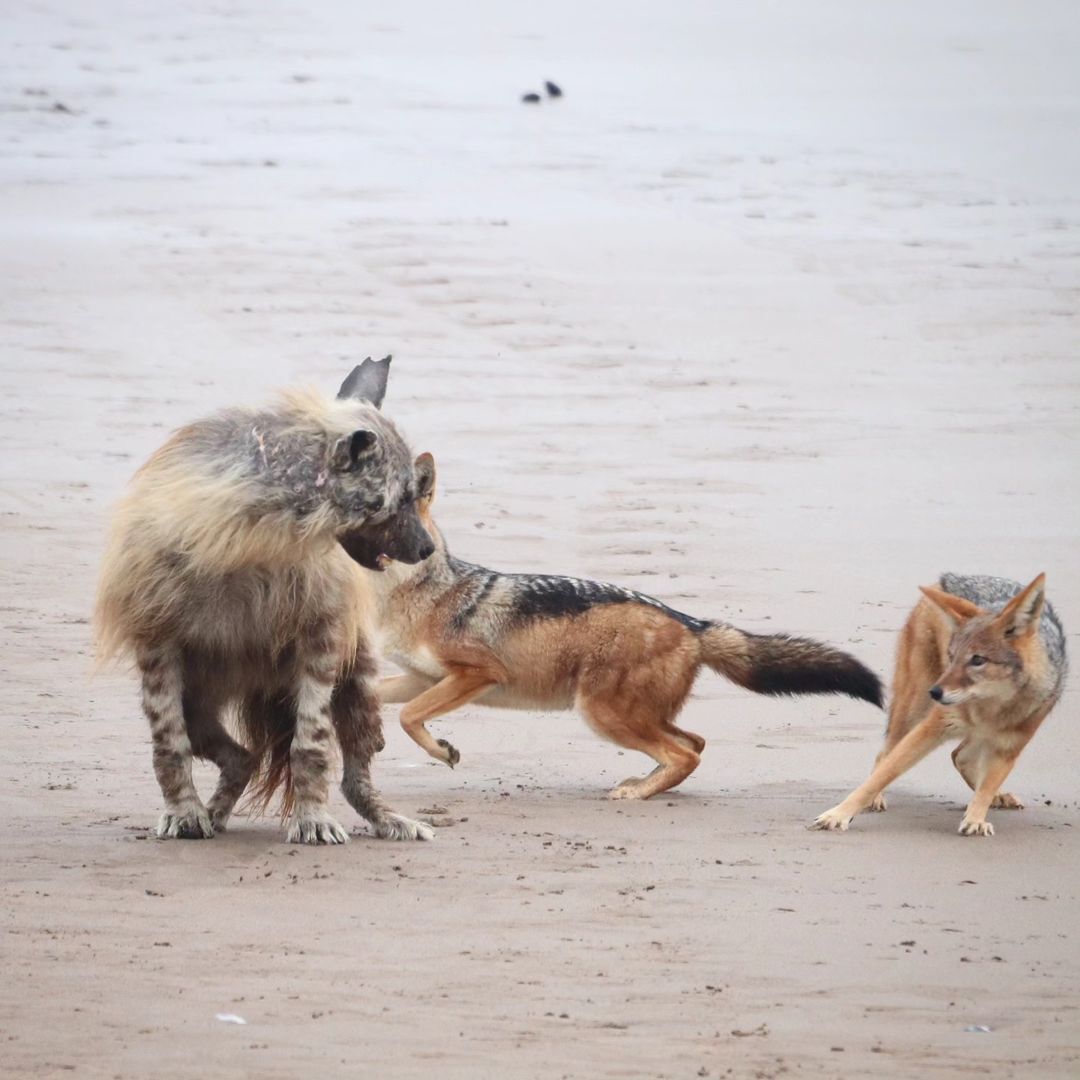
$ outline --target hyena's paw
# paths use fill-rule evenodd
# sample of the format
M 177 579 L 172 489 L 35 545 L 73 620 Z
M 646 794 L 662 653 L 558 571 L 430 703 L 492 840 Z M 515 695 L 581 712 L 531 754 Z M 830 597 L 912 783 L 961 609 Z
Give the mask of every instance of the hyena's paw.
M 853 817 L 841 804 L 818 816 L 808 827 L 814 830 L 843 831 L 847 830 Z
M 887 801 L 884 793 L 879 793 L 869 805 L 866 809 L 871 812 L 879 813 L 887 811 Z
M 1007 793 L 998 793 L 991 802 L 991 808 L 1010 810 L 1020 810 L 1024 808 L 1023 802 L 1014 795 Z
M 190 802 L 167 810 L 160 816 L 156 829 L 156 836 L 161 839 L 201 839 L 213 837 L 215 830 L 210 814 L 200 802 Z
M 985 820 L 979 821 L 965 817 L 962 821 L 958 831 L 961 835 L 971 836 L 975 835 L 982 836 L 994 836 L 994 829 L 992 824 Z
M 608 793 L 608 798 L 612 800 L 637 799 L 643 798 L 638 789 L 642 782 L 643 778 L 631 777 L 624 780 Z
M 441 759 L 452 768 L 460 761 L 461 756 L 458 750 L 448 741 L 440 738 L 437 743 L 442 752 Z
M 232 807 L 227 807 L 216 806 L 212 800 L 208 806 L 208 810 L 213 828 L 215 833 L 223 833 L 227 831 L 227 825 L 232 813 Z
M 434 839 L 435 834 L 433 828 L 425 823 L 413 820 L 398 814 L 388 813 L 383 815 L 375 825 L 375 835 L 382 839 L 398 841 L 408 841 L 413 840 L 428 841 Z
M 326 812 L 321 810 L 297 811 L 289 820 L 286 837 L 287 841 L 291 843 L 320 844 L 345 844 L 348 840 L 348 836 L 344 828 Z

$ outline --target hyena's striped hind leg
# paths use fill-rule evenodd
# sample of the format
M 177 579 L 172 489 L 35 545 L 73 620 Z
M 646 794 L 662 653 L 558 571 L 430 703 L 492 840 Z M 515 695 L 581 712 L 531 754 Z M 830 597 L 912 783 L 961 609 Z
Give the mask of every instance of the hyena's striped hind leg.
M 159 838 L 199 839 L 213 837 L 214 829 L 210 815 L 195 789 L 192 776 L 192 746 L 187 732 L 183 704 L 183 665 L 178 651 L 169 647 L 147 648 L 138 650 L 137 661 L 141 677 L 143 709 L 150 724 L 153 746 L 153 765 L 165 803 L 165 810 L 159 818 L 156 831 Z
M 222 703 L 207 692 L 201 693 L 184 690 L 183 703 L 188 733 L 194 755 L 212 762 L 220 769 L 217 787 L 207 806 L 215 831 L 224 831 L 235 804 L 243 794 L 258 765 L 257 756 L 234 740 L 222 725 L 220 718 Z
M 435 834 L 430 826 L 395 813 L 387 807 L 372 784 L 370 773 L 371 759 L 384 748 L 378 698 L 367 682 L 369 660 L 359 657 L 352 671 L 338 685 L 333 695 L 331 714 L 343 758 L 343 775 L 341 790 L 352 807 L 371 824 L 379 838 L 398 840 L 431 840 Z

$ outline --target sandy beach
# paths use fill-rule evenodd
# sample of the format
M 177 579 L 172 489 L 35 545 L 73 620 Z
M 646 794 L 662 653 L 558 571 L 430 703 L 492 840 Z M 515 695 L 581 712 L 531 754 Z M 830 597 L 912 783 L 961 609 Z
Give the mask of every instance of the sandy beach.
M 359 359 L 395 354 L 387 411 L 440 466 L 439 521 L 455 554 L 503 569 L 601 577 L 754 631 L 791 630 L 847 648 L 888 679 L 897 632 L 923 585 L 945 569 L 1030 579 L 1043 570 L 1075 655 L 1080 617 L 1080 373 L 1080 19 L 1071 3 L 727 4 L 372 5 L 44 0 L 7 12 L 0 42 L 0 385 L 3 399 L 0 528 L 0 807 L 8 823 L 0 858 L 0 1075 L 15 1077 L 673 1078 L 1075 1076 L 1080 1072 L 1080 809 L 1076 680 L 1009 780 L 1028 808 L 996 815 L 992 840 L 956 835 L 967 792 L 942 751 L 896 784 L 887 814 L 859 818 L 843 836 L 804 828 L 866 775 L 880 744 L 884 716 L 848 699 L 769 700 L 703 674 L 684 718 L 710 741 L 700 768 L 678 791 L 646 803 L 610 803 L 605 791 L 645 762 L 597 740 L 574 714 L 466 709 L 432 726 L 463 752 L 454 772 L 431 761 L 401 733 L 391 706 L 375 778 L 394 808 L 441 822 L 433 844 L 396 845 L 372 839 L 335 789 L 332 811 L 357 832 L 344 849 L 289 847 L 274 819 L 242 819 L 206 844 L 154 840 L 160 800 L 134 678 L 123 670 L 92 676 L 89 617 L 110 507 L 137 466 L 183 421 L 299 383 L 332 390 Z M 565 95 L 522 105 L 551 78 Z

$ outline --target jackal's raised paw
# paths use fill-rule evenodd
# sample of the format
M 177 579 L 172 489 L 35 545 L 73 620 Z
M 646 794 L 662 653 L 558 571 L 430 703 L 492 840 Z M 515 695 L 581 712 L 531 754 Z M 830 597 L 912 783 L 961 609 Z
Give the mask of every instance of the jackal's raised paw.
M 965 817 L 962 821 L 958 831 L 962 835 L 994 836 L 994 829 L 992 824 L 984 820 L 980 821 L 969 819 Z
M 442 760 L 452 768 L 460 761 L 461 756 L 459 752 L 449 741 L 439 738 L 437 742 L 443 753 Z
M 413 820 L 398 814 L 389 813 L 384 815 L 375 825 L 375 833 L 379 838 L 397 841 L 417 840 L 422 841 L 428 841 L 434 839 L 434 831 L 432 827 L 422 822 Z
M 1010 810 L 1020 810 L 1024 808 L 1023 802 L 1014 795 L 1009 793 L 998 793 L 991 802 L 991 808 Z
M 286 838 L 289 843 L 321 844 L 345 844 L 348 840 L 348 836 L 344 828 L 325 811 L 298 811 L 290 817 L 287 828 Z
M 818 816 L 808 827 L 813 830 L 846 831 L 850 825 L 853 815 L 846 811 L 841 806 L 837 806 Z
M 196 801 L 178 806 L 166 811 L 160 816 L 156 829 L 156 836 L 161 839 L 201 839 L 213 837 L 215 831 L 209 812 L 201 803 Z

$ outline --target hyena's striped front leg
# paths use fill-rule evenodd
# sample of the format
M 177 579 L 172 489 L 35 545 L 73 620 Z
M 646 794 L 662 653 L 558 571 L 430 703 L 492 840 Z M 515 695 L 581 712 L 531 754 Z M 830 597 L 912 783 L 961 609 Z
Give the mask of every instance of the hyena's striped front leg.
M 348 840 L 347 832 L 328 812 L 326 807 L 329 790 L 330 746 L 332 731 L 330 716 L 336 664 L 332 655 L 322 653 L 300 669 L 295 693 L 296 723 L 290 750 L 290 768 L 293 791 L 293 807 L 287 827 L 288 842 L 342 844 Z
M 159 838 L 199 839 L 213 837 L 214 830 L 209 813 L 197 794 L 192 777 L 192 749 L 186 728 L 183 707 L 182 663 L 177 651 L 169 648 L 151 649 L 139 650 L 137 661 L 141 676 L 143 708 L 151 727 L 154 769 L 165 801 L 165 812 L 160 816 L 156 831 Z
M 352 673 L 345 677 L 335 692 L 332 713 L 344 764 L 342 791 L 348 801 L 360 815 L 370 822 L 379 838 L 398 840 L 431 840 L 435 835 L 430 826 L 395 813 L 387 807 L 372 784 L 370 773 L 371 759 L 384 747 L 378 699 L 368 684 L 366 676 L 368 664 L 359 660 Z

